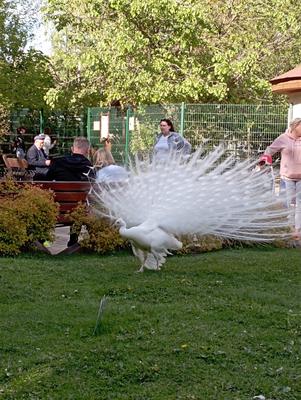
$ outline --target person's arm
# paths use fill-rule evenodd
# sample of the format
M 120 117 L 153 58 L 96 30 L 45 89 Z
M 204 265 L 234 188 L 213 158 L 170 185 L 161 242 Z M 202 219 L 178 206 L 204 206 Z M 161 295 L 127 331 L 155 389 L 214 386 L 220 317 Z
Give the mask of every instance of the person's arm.
M 272 143 L 272 144 L 268 146 L 265 150 L 263 154 L 259 159 L 259 165 L 265 165 L 263 164 L 272 165 L 272 157 L 275 153 L 280 152 L 281 152 L 284 147 L 285 143 L 285 139 L 283 135 L 281 135 L 275 139 Z
M 114 164 L 115 164 L 115 161 L 113 156 L 111 152 L 111 151 L 106 148 L 105 147 L 106 159 L 109 165 Z
M 28 162 L 29 166 L 35 166 L 36 158 L 36 152 L 34 148 L 30 147 L 27 152 L 26 157 L 26 158 Z
M 279 152 L 281 152 L 285 146 L 285 142 L 284 137 L 285 136 L 281 135 L 275 139 L 272 143 L 272 144 L 267 147 L 264 153 L 269 155 L 272 156 L 276 153 Z
M 190 143 L 187 139 L 184 138 L 184 142 L 183 153 L 184 155 L 189 156 L 191 153 L 192 147 Z
M 39 160 L 38 150 L 32 147 L 28 150 L 27 154 L 27 158 L 26 156 L 29 165 L 31 166 L 38 167 L 44 167 L 50 165 L 50 160 L 44 159 L 46 160 Z
M 57 142 L 55 139 L 50 146 L 49 149 L 53 149 L 55 146 Z
M 13 146 L 13 150 L 16 151 L 17 147 L 19 147 L 20 143 L 19 137 L 18 136 L 14 138 L 12 148 Z
M 53 159 L 47 172 L 46 175 L 45 179 L 50 181 L 55 180 L 56 180 L 56 159 Z
M 110 138 L 111 137 L 107 137 L 104 141 L 104 150 L 105 150 L 109 152 L 111 152 L 112 148 L 112 144 Z
M 176 145 L 176 151 L 178 152 L 183 150 L 184 148 L 185 143 L 183 138 L 180 134 L 176 133 L 175 132 L 176 137 L 174 138 L 174 142 Z

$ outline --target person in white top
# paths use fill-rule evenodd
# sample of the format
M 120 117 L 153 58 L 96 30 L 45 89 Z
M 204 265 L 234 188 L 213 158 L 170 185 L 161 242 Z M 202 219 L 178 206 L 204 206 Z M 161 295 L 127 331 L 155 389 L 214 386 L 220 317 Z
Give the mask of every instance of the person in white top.
M 45 136 L 44 142 L 43 149 L 46 155 L 49 156 L 50 150 L 56 145 L 57 141 L 55 139 L 52 143 L 50 135 L 51 133 L 51 129 L 47 127 L 44 130 L 44 138 Z
M 95 181 L 98 183 L 115 183 L 124 182 L 128 177 L 128 171 L 124 168 L 115 164 L 115 161 L 112 155 L 110 150 L 111 146 L 110 143 L 106 143 L 104 149 L 98 149 L 94 154 L 94 162 L 93 162 L 96 173 Z
M 191 144 L 178 133 L 175 130 L 173 124 L 171 120 L 166 118 L 160 119 L 160 134 L 156 138 L 155 144 L 153 150 L 154 159 L 157 161 L 163 161 L 168 159 L 170 153 L 173 152 L 177 154 L 185 159 L 188 158 L 191 152 Z

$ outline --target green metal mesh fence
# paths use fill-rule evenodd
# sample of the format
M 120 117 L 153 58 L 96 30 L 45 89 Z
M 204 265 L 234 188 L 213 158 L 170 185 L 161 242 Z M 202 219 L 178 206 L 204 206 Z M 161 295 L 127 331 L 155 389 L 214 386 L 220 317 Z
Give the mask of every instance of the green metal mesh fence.
M 113 145 L 112 152 L 117 163 L 122 164 L 126 164 L 126 140 L 127 112 L 118 107 L 113 107 L 109 108 L 88 108 L 87 113 L 87 136 L 92 146 L 97 148 L 101 146 L 104 138 L 106 138 L 109 133 L 112 140 Z
M 69 153 L 75 136 L 86 136 L 86 114 L 79 114 L 79 115 L 60 112 L 52 112 L 50 113 L 43 113 L 42 132 L 44 128 L 50 128 L 52 138 L 57 140 L 57 144 L 54 150 L 55 153 L 64 154 Z
M 287 106 L 283 105 L 224 105 L 210 104 L 196 105 L 187 105 L 185 111 L 185 126 L 184 135 L 191 143 L 195 147 L 205 141 L 205 147 L 209 149 L 222 142 L 225 146 L 226 152 L 234 154 L 236 158 L 256 157 L 259 153 L 263 152 L 267 145 L 271 143 L 273 139 L 285 130 L 287 125 Z
M 39 132 L 40 126 L 40 112 L 36 110 L 24 109 L 20 109 L 12 112 L 10 116 L 10 132 L 8 132 L 6 139 L 7 148 L 3 148 L 4 146 L 2 143 L 2 150 L 6 153 L 11 152 L 11 144 L 16 134 L 18 127 L 23 126 L 26 128 L 26 132 L 24 136 L 26 148 L 32 145 L 33 141 L 33 137 Z
M 179 131 L 181 124 L 181 105 L 176 104 L 174 105 L 158 105 L 141 107 L 131 113 L 131 120 L 129 125 L 130 129 L 130 152 L 132 153 L 149 151 L 152 148 L 156 134 L 159 132 L 159 123 L 162 118 L 168 118 L 172 120 L 176 130 Z
M 43 132 L 44 128 L 49 128 L 52 139 L 57 139 L 57 145 L 52 152 L 58 154 L 64 154 L 70 152 L 71 145 L 75 136 L 86 136 L 86 114 L 79 115 L 58 111 L 48 112 L 44 112 L 38 110 L 22 109 L 11 112 L 10 121 L 11 130 L 8 134 L 5 141 L 6 145 L 2 144 L 2 148 L 3 152 L 7 153 L 11 151 L 11 144 L 16 134 L 18 127 L 22 126 L 26 127 L 25 142 L 27 150 L 33 143 L 33 139 L 36 134 Z
M 26 109 L 14 111 L 11 117 L 11 132 L 8 136 L 7 143 L 12 139 L 17 127 L 22 125 L 27 128 L 27 146 L 31 145 L 35 134 L 41 131 L 46 127 L 50 128 L 53 137 L 58 139 L 58 146 L 54 149 L 55 153 L 68 153 L 75 136 L 87 136 L 94 147 L 101 147 L 103 139 L 109 134 L 113 137 L 113 154 L 118 164 L 126 164 L 130 155 L 138 152 L 143 154 L 151 151 L 155 137 L 159 130 L 159 122 L 161 118 L 170 118 L 173 122 L 176 130 L 189 140 L 194 148 L 205 142 L 204 147 L 209 149 L 220 143 L 224 143 L 227 153 L 234 154 L 236 158 L 257 157 L 273 139 L 285 130 L 287 123 L 287 105 L 242 105 L 220 104 L 183 104 L 177 104 L 144 106 L 134 110 L 130 109 L 123 110 L 119 107 L 101 108 L 88 108 L 86 113 L 77 115 L 61 112 L 55 112 L 43 113 Z
M 202 144 L 205 149 L 211 149 L 220 143 L 225 144 L 226 154 L 233 154 L 236 158 L 257 157 L 273 139 L 285 130 L 287 123 L 287 105 L 252 105 L 210 104 L 171 104 L 169 105 L 160 105 L 142 106 L 135 110 L 122 111 L 118 108 L 94 108 L 88 109 L 87 126 L 88 137 L 93 145 L 97 147 L 101 145 L 101 138 L 107 136 L 108 132 L 113 136 L 113 154 L 118 163 L 126 163 L 128 154 L 141 153 L 148 153 L 152 148 L 155 136 L 159 131 L 159 122 L 161 118 L 170 118 L 173 122 L 176 130 L 189 140 L 194 148 Z
M 195 148 L 202 144 L 205 149 L 210 149 L 223 142 L 227 154 L 232 154 L 237 158 L 256 157 L 277 136 L 285 130 L 287 123 L 287 105 L 248 105 L 188 104 L 186 105 L 150 106 L 142 108 L 132 113 L 133 121 L 130 125 L 130 148 L 131 152 L 149 151 L 153 144 L 155 133 L 159 131 L 159 122 L 161 118 L 171 118 L 177 131 L 181 133 Z

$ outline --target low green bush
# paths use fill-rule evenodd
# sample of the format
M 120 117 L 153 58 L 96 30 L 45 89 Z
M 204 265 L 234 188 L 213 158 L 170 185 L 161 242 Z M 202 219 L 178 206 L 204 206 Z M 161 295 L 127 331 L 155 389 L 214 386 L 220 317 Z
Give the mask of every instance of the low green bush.
M 129 247 L 129 242 L 121 238 L 118 231 L 108 219 L 100 217 L 93 212 L 89 212 L 86 206 L 80 205 L 70 214 L 70 218 L 73 222 L 73 231 L 79 234 L 83 225 L 86 226 L 86 231 L 80 243 L 81 247 L 87 250 L 103 254 L 115 251 Z M 192 235 L 186 235 L 178 238 L 183 244 L 183 248 L 175 253 L 180 254 L 194 254 L 219 250 L 224 248 L 251 247 L 261 246 L 261 243 L 247 241 L 243 242 L 231 239 L 224 238 L 213 235 L 202 235 L 194 234 Z M 269 245 L 276 247 L 293 247 L 291 242 L 286 240 L 276 240 Z
M 80 205 L 69 215 L 73 223 L 73 231 L 79 234 L 83 225 L 86 226 L 86 233 L 80 243 L 82 248 L 102 254 L 120 250 L 129 247 L 129 242 L 125 240 L 120 236 L 118 231 L 108 219 L 100 217 L 91 212 L 89 213 L 84 205 Z M 180 238 L 183 244 L 183 248 L 176 254 L 191 254 L 205 252 L 220 249 L 224 247 L 226 241 L 215 236 L 209 235 L 203 236 L 194 235 L 190 236 L 185 236 Z
M 123 239 L 119 234 L 118 230 L 113 226 L 108 219 L 100 217 L 91 212 L 87 212 L 87 208 L 83 205 L 79 205 L 69 216 L 73 224 L 73 231 L 79 234 L 82 226 L 86 226 L 86 232 L 80 242 L 81 247 L 87 250 L 96 252 L 100 254 L 104 254 L 123 249 L 129 246 L 128 242 Z
M 10 179 L 8 179 L 0 183 L 0 255 L 15 255 L 30 248 L 32 243 L 38 240 L 41 241 L 52 240 L 58 212 L 58 205 L 54 201 L 52 192 L 43 190 L 38 187 L 29 184 L 22 186 Z
M 193 254 L 212 251 L 221 249 L 226 246 L 227 240 L 211 235 L 199 235 L 195 234 L 193 235 L 189 235 L 181 237 L 180 239 L 183 244 L 183 248 L 177 252 L 179 254 Z
M 26 227 L 25 224 L 20 223 L 20 219 L 16 212 L 14 202 L 8 199 L 4 201 L 1 198 L 0 205 L 0 255 L 14 255 L 19 253 L 21 247 L 25 244 L 27 237 Z

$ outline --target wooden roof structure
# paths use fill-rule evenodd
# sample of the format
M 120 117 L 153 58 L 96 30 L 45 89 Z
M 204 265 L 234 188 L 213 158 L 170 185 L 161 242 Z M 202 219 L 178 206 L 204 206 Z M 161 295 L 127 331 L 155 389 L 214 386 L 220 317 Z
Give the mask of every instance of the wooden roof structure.
M 301 65 L 298 65 L 298 66 L 291 70 L 270 80 L 270 82 L 272 85 L 272 90 L 274 93 L 285 94 L 289 94 L 295 92 L 301 92 Z

